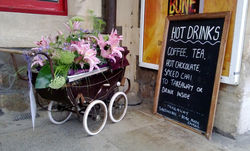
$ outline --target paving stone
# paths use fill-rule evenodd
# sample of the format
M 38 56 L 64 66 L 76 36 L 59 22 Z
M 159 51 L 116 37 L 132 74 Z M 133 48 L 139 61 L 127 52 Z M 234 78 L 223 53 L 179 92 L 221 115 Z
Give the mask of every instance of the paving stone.
M 3 113 L 2 109 L 0 109 L 0 116 L 4 115 L 4 111 Z

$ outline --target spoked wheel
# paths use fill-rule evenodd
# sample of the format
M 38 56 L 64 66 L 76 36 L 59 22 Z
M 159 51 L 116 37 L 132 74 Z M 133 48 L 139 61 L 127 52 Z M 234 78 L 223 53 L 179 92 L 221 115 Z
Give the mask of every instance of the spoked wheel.
M 99 133 L 104 127 L 106 123 L 107 119 L 107 109 L 106 105 L 103 101 L 99 100 L 94 100 L 96 101 L 91 102 L 88 106 L 84 114 L 83 119 L 83 126 L 86 132 L 90 135 L 95 135 Z
M 62 124 L 64 123 L 71 117 L 72 113 L 73 112 L 69 111 L 72 107 L 71 105 L 66 105 L 62 103 L 53 101 L 52 100 L 49 104 L 48 109 L 48 115 L 51 122 L 55 124 Z
M 123 92 L 119 92 L 115 93 L 111 99 L 110 103 L 109 104 L 108 110 L 109 112 L 109 116 L 112 122 L 116 122 L 114 123 L 121 121 L 124 117 L 126 113 L 128 104 L 128 100 L 126 94 Z

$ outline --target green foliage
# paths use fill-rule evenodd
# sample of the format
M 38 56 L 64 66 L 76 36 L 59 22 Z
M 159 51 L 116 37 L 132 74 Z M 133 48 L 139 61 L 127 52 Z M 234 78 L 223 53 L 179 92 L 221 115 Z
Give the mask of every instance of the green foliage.
M 65 77 L 61 76 L 56 76 L 55 79 L 51 80 L 50 84 L 49 85 L 50 88 L 54 89 L 58 89 L 64 86 L 66 82 L 66 81 Z
M 73 30 L 73 23 L 76 22 L 80 22 L 84 21 L 83 18 L 82 18 L 78 16 L 75 16 L 71 18 L 68 22 L 68 24 L 71 30 Z
M 68 64 L 72 64 L 74 60 L 75 56 L 75 54 L 71 52 L 67 51 L 59 51 L 59 54 L 60 58 L 59 59 L 60 63 L 68 65 Z
M 93 10 L 88 10 L 88 13 L 91 20 L 93 24 L 93 33 L 96 37 L 100 32 L 101 34 L 104 30 L 106 25 L 106 22 L 103 20 L 99 18 L 95 15 Z
M 79 16 L 75 16 L 71 18 L 70 21 L 72 22 L 76 21 L 83 22 L 85 20 L 81 17 Z
M 103 20 L 99 18 L 95 15 L 93 10 L 88 10 L 89 19 L 92 23 L 93 27 L 93 31 L 84 30 L 80 28 L 80 24 L 83 20 L 82 18 L 77 16 L 70 19 L 66 24 L 69 34 L 63 34 L 60 30 L 55 37 L 47 36 L 42 38 L 37 44 L 36 50 L 44 52 L 50 56 L 52 60 L 54 71 L 54 80 L 52 77 L 49 64 L 47 59 L 43 57 L 37 58 L 33 62 L 37 63 L 41 63 L 45 64 L 41 69 L 37 77 L 35 87 L 38 89 L 51 87 L 49 88 L 56 89 L 64 86 L 66 82 L 66 79 L 70 69 L 73 69 L 73 71 L 81 69 L 88 69 L 93 65 L 105 65 L 109 64 L 109 59 L 101 57 L 101 50 L 99 45 L 99 41 L 109 41 L 109 35 L 102 35 L 104 40 L 103 40 L 97 36 L 103 32 L 106 24 Z M 97 53 L 88 59 L 84 59 L 85 55 L 76 51 L 80 49 L 84 49 L 85 54 L 89 49 L 91 53 L 93 50 Z M 105 47 L 105 50 L 111 49 L 108 43 Z M 119 37 L 116 38 L 119 39 Z
M 56 76 L 61 76 L 66 77 L 69 70 L 71 66 L 72 65 L 57 65 L 55 68 L 55 73 L 54 73 L 56 78 Z
M 39 72 L 37 77 L 36 79 L 35 88 L 38 89 L 47 88 L 50 83 L 50 82 L 52 78 L 51 72 L 50 69 L 49 64 L 47 64 L 43 66 Z
M 48 63 L 44 66 L 43 66 L 39 72 L 37 77 L 36 80 L 35 88 L 38 89 L 47 88 L 49 87 L 53 89 L 57 89 L 62 87 L 66 82 L 66 79 L 69 68 L 70 70 L 70 65 L 59 65 L 55 66 L 55 70 L 54 77 L 56 78 L 52 79 L 52 77 L 50 67 Z

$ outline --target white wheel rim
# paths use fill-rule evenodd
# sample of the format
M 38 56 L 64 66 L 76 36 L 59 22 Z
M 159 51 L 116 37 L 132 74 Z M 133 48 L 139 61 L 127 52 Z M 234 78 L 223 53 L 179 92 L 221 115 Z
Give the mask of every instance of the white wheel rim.
M 126 113 L 128 104 L 128 100 L 126 94 L 123 92 L 118 92 L 113 95 L 109 104 L 108 110 L 109 112 L 109 116 L 111 120 L 111 121 L 116 123 L 122 120 L 124 117 Z M 125 106 L 124 111 L 120 117 L 119 119 L 115 119 L 112 113 L 112 109 L 114 102 L 119 95 L 123 95 L 125 99 Z
M 52 108 L 54 101 L 52 101 L 49 103 L 48 110 L 48 114 L 50 121 L 54 124 L 60 125 L 61 124 L 66 123 L 64 122 L 69 121 L 67 120 L 71 117 L 72 113 L 71 111 L 68 116 L 63 120 L 62 121 L 58 121 L 54 120 L 53 116 L 52 115 L 52 111 L 53 113 Z
M 99 100 L 96 100 L 90 103 L 85 111 L 83 118 L 83 126 L 86 132 L 90 135 L 95 135 L 99 133 L 104 127 L 106 123 L 107 119 L 107 111 L 108 113 L 106 105 L 103 101 Z M 96 105 L 97 104 L 101 104 L 104 108 L 104 119 L 102 124 L 98 130 L 94 132 L 90 131 L 90 129 L 89 129 L 87 121 L 90 110 L 91 112 L 92 107 Z

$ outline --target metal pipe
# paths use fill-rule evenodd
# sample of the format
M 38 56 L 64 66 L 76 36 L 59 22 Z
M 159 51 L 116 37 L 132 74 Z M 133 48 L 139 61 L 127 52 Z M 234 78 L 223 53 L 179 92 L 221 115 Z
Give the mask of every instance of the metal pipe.
M 0 52 L 4 52 L 14 54 L 20 54 L 21 55 L 25 53 L 25 51 L 20 50 L 16 49 L 12 49 L 0 48 Z
M 103 12 L 104 19 L 106 22 L 106 33 L 110 33 L 112 30 L 113 29 L 117 28 L 116 27 L 116 16 L 117 12 L 116 14 L 117 6 L 117 0 L 104 0 L 105 4 L 103 5 L 105 8 Z

